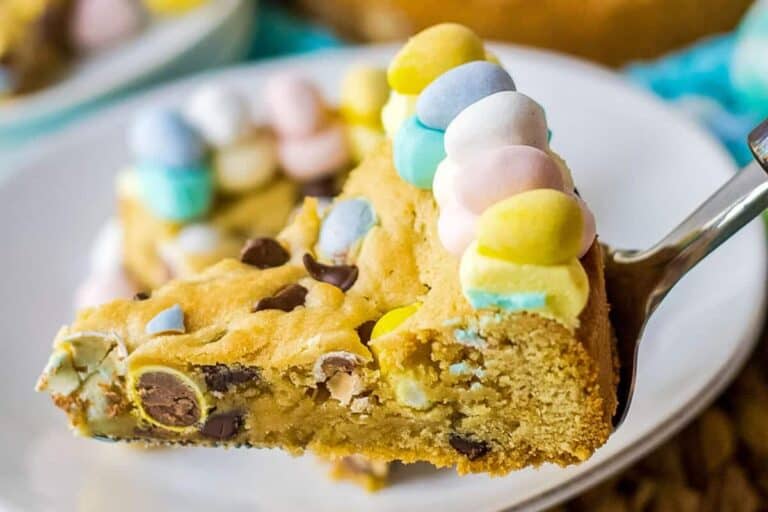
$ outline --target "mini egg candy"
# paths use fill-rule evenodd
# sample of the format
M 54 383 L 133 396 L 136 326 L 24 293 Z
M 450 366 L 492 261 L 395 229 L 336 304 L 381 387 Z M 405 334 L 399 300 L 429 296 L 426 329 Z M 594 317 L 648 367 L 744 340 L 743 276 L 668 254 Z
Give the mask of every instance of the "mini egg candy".
M 495 204 L 483 212 L 477 224 L 477 239 L 480 252 L 486 255 L 507 260 L 512 262 L 542 265 L 554 265 L 566 262 L 577 257 L 581 249 L 584 226 L 583 214 L 579 205 L 572 196 L 552 189 L 538 189 L 514 195 Z
M 420 121 L 425 125 L 431 128 L 445 130 L 453 119 L 468 106 L 485 97 L 501 91 L 516 91 L 514 82 L 510 75 L 499 65 L 484 61 L 474 61 L 453 68 L 438 77 L 421 92 L 417 101 L 416 112 Z
M 142 0 L 147 9 L 151 12 L 158 15 L 169 16 L 181 14 L 198 7 L 209 1 L 210 0 Z
M 468 158 L 472 153 L 483 151 L 500 146 L 515 145 L 523 145 L 532 146 L 542 150 L 548 150 L 548 132 L 544 110 L 539 104 L 524 94 L 514 91 L 502 91 L 485 97 L 468 106 L 455 117 L 445 132 L 445 149 L 449 158 L 458 161 Z
M 582 258 L 589 250 L 592 246 L 596 237 L 597 230 L 595 217 L 585 201 L 574 194 L 574 197 L 581 209 L 584 221 L 584 225 L 581 243 L 581 247 L 577 258 Z
M 265 86 L 264 95 L 267 111 L 271 125 L 278 134 L 283 137 L 299 138 L 311 135 L 322 128 L 327 120 L 326 106 L 318 89 L 312 82 L 294 74 L 280 74 L 270 78 Z
M 462 254 L 473 241 L 476 235 L 478 216 L 458 205 L 445 208 L 441 207 L 437 225 L 438 235 L 443 246 L 449 252 L 457 256 L 461 256 Z
M 434 176 L 439 164 L 446 156 L 443 144 L 444 132 L 426 127 L 418 121 L 417 116 L 412 116 L 403 125 L 395 137 L 393 150 L 394 164 L 398 174 L 406 181 L 420 189 L 431 189 Z
M 373 340 L 388 334 L 396 329 L 419 310 L 422 304 L 416 301 L 415 303 L 393 309 L 384 314 L 375 324 L 371 332 L 370 340 Z
M 415 114 L 418 95 L 406 95 L 391 91 L 388 101 L 383 107 L 381 111 L 381 123 L 388 138 L 393 139 L 404 122 L 409 118 Z
M 145 163 L 141 163 L 136 170 L 139 179 L 140 195 L 145 205 L 156 215 L 160 218 L 173 221 L 184 222 L 199 218 L 207 213 L 213 202 L 214 190 L 212 174 L 206 166 L 179 168 L 171 168 Z
M 186 118 L 198 131 L 211 146 L 222 147 L 236 143 L 248 134 L 252 127 L 250 116 L 250 107 L 245 99 L 235 91 L 223 86 L 211 84 L 202 87 L 192 94 L 183 111 Z
M 139 8 L 133 0 L 78 0 L 75 5 L 70 26 L 70 35 L 76 46 L 82 50 L 90 51 L 106 47 L 125 39 L 138 31 L 142 24 L 143 18 Z
M 287 138 L 278 141 L 278 156 L 280 164 L 287 175 L 299 181 L 310 181 L 333 174 L 349 163 L 351 157 L 344 129 L 340 123 L 335 123 L 313 134 L 299 138 Z
M 487 151 L 474 154 L 461 163 L 461 171 L 456 174 L 454 184 L 456 197 L 460 203 L 473 212 L 479 214 L 493 204 L 515 194 L 535 189 L 553 189 L 563 191 L 564 185 L 560 168 L 548 154 L 534 147 L 517 145 L 497 147 Z
M 278 167 L 277 143 L 273 136 L 265 131 L 257 132 L 235 144 L 223 147 L 214 153 L 212 163 L 218 189 L 225 193 L 243 193 L 261 187 L 270 181 L 276 174 Z
M 380 115 L 382 108 L 388 99 L 389 89 L 385 69 L 366 66 L 356 66 L 347 72 L 342 82 L 340 102 L 340 111 L 345 120 L 350 123 L 367 124 L 375 127 L 380 125 L 381 121 Z
M 442 23 L 426 29 L 411 37 L 391 62 L 387 75 L 390 87 L 403 94 L 418 94 L 433 80 L 450 69 L 468 62 L 485 59 L 485 50 L 479 37 L 469 29 L 461 25 L 453 23 Z
M 198 223 L 188 225 L 183 227 L 176 236 L 175 242 L 178 247 L 183 253 L 193 255 L 201 255 L 213 253 L 218 249 L 222 242 L 221 234 L 213 225 L 202 223 Z
M 206 147 L 202 138 L 192 126 L 175 110 L 166 108 L 148 108 L 139 113 L 130 128 L 129 139 L 130 146 L 137 160 L 155 165 L 171 167 L 186 167 L 198 165 L 205 158 Z
M 174 305 L 158 313 L 151 319 L 147 323 L 145 327 L 146 334 L 150 335 L 167 334 L 172 333 L 181 334 L 186 332 L 184 321 L 184 312 L 178 304 Z
M 454 186 L 456 176 L 460 169 L 455 163 L 448 159 L 444 159 L 438 166 L 433 179 L 433 185 L 432 189 L 433 195 L 437 204 L 441 209 L 451 207 L 458 204 Z
M 333 205 L 323 221 L 320 229 L 317 248 L 320 257 L 333 261 L 343 261 L 347 255 L 377 222 L 376 215 L 370 203 L 364 199 L 358 198 L 339 200 Z

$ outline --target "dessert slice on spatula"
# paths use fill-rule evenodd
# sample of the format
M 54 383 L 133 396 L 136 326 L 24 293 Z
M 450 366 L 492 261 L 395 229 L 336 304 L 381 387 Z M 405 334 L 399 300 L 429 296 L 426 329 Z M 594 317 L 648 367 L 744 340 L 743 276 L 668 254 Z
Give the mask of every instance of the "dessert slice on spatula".
M 376 460 L 427 461 L 437 466 L 457 465 L 459 471 L 502 474 L 527 465 L 549 462 L 567 464 L 586 460 L 608 438 L 615 406 L 615 352 L 608 317 L 601 256 L 591 214 L 575 192 L 567 166 L 550 149 L 544 111 L 534 100 L 517 91 L 511 77 L 486 52 L 479 38 L 462 26 L 445 23 L 416 35 L 393 60 L 388 77 L 394 91 L 382 117 L 393 142 L 383 144 L 351 173 L 340 196 L 327 209 L 308 198 L 297 216 L 277 237 L 251 240 L 241 260 L 225 260 L 194 277 L 170 282 L 142 300 L 118 301 L 81 312 L 73 323 L 60 331 L 37 389 L 49 392 L 80 434 L 105 439 L 184 444 L 280 447 L 296 454 L 306 450 L 333 457 L 356 455 Z

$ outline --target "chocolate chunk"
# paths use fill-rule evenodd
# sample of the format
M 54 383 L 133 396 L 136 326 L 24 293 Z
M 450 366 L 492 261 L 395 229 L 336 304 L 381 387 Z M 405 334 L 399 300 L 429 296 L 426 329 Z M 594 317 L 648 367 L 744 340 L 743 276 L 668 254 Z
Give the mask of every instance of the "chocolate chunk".
M 280 243 L 272 238 L 258 238 L 247 241 L 241 252 L 240 258 L 242 262 L 263 269 L 281 266 L 289 260 L 290 256 Z
M 377 322 L 374 320 L 370 320 L 361 324 L 356 328 L 356 332 L 358 333 L 361 343 L 367 345 L 370 340 L 373 328 Z
M 183 427 L 195 424 L 200 418 L 201 410 L 194 390 L 174 375 L 163 371 L 145 372 L 140 376 L 137 387 L 141 402 L 145 413 L 160 424 L 176 427 Z
M 338 189 L 335 176 L 331 175 L 303 183 L 301 187 L 301 192 L 303 196 L 320 197 L 332 197 L 338 195 Z
M 309 254 L 304 254 L 303 259 L 304 265 L 311 277 L 318 281 L 324 282 L 339 287 L 342 291 L 346 291 L 352 287 L 356 281 L 358 276 L 358 268 L 353 265 L 325 265 L 318 262 Z
M 145 291 L 140 291 L 135 294 L 133 298 L 134 301 L 141 301 L 146 300 L 150 298 L 150 293 Z
M 466 456 L 471 461 L 477 460 L 487 454 L 490 450 L 490 448 L 486 442 L 475 440 L 456 434 L 451 434 L 449 441 L 450 445 L 459 453 Z
M 264 310 L 275 309 L 281 310 L 286 312 L 290 312 L 297 307 L 304 304 L 305 299 L 307 292 L 306 288 L 297 284 L 291 284 L 278 291 L 274 296 L 260 299 L 251 312 L 256 312 Z
M 212 391 L 225 392 L 232 386 L 258 381 L 260 377 L 258 368 L 245 366 L 239 367 L 232 367 L 222 364 L 216 364 L 214 365 L 203 365 L 199 367 L 204 375 L 207 388 Z
M 243 422 L 243 417 L 241 413 L 236 411 L 231 411 L 209 416 L 200 431 L 203 436 L 219 440 L 226 440 L 231 438 L 238 434 L 242 428 Z

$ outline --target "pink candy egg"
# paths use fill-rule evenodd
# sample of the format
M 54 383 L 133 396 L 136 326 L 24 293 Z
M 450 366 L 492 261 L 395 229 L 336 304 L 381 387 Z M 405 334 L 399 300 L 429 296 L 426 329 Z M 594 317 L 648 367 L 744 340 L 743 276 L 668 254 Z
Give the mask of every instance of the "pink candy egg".
M 332 174 L 350 161 L 350 154 L 343 126 L 337 123 L 311 135 L 299 138 L 288 138 L 280 140 L 278 144 L 278 153 L 280 164 L 287 175 L 299 181 L 309 181 Z
M 141 13 L 136 3 L 131 0 L 77 0 L 71 25 L 71 35 L 77 47 L 83 50 L 94 50 L 105 47 L 125 39 L 137 32 L 143 21 Z
M 264 93 L 267 110 L 272 126 L 278 134 L 284 137 L 302 137 L 310 135 L 320 129 L 326 121 L 326 111 L 325 104 L 319 91 L 313 83 L 296 75 L 290 74 L 280 74 L 272 77 L 266 84 Z
M 437 224 L 438 234 L 442 244 L 450 253 L 460 257 L 475 238 L 476 226 L 478 216 L 458 205 L 451 207 L 441 208 Z
M 75 298 L 75 305 L 76 309 L 81 309 L 89 307 L 93 307 L 119 299 L 126 299 L 130 298 L 138 292 L 137 286 L 127 275 L 122 269 L 114 269 L 109 271 L 92 273 L 87 279 L 77 290 Z
M 581 258 L 586 254 L 594 242 L 596 235 L 596 221 L 594 216 L 590 209 L 584 200 L 574 194 L 574 198 L 580 206 L 584 221 L 584 225 L 580 252 L 578 257 Z
M 564 190 L 563 178 L 560 169 L 554 160 L 545 152 L 531 146 L 511 145 L 496 148 L 474 154 L 460 163 L 461 171 L 456 173 L 454 187 L 457 199 L 465 207 L 478 215 L 488 207 L 515 194 L 530 190 L 546 188 L 547 189 Z

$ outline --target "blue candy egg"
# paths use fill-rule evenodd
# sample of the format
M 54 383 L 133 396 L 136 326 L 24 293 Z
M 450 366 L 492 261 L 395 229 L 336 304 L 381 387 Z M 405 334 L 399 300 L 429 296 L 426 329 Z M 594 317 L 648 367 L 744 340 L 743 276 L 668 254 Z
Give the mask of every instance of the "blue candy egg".
M 341 200 L 335 203 L 323 221 L 320 231 L 317 247 L 319 255 L 323 258 L 335 261 L 342 261 L 350 251 L 367 233 L 377 222 L 376 214 L 369 202 L 359 198 Z
M 444 145 L 444 132 L 427 127 L 420 123 L 415 115 L 405 121 L 397 133 L 394 142 L 394 164 L 398 173 L 404 180 L 421 189 L 431 189 L 434 176 L 438 165 L 446 156 Z
M 186 332 L 184 321 L 184 312 L 178 304 L 174 305 L 160 312 L 156 315 L 146 324 L 145 329 L 146 334 L 151 335 L 175 333 L 180 334 Z
M 214 183 L 211 171 L 207 166 L 201 165 L 186 167 L 169 167 L 148 163 L 141 163 L 136 170 L 139 179 L 140 195 L 145 205 L 157 216 L 163 219 L 181 222 L 185 222 L 201 217 L 207 213 L 212 203 L 214 194 Z
M 200 163 L 205 158 L 206 148 L 203 139 L 193 127 L 175 110 L 166 108 L 151 108 L 143 111 L 136 117 L 130 129 L 129 138 L 130 146 L 137 160 L 163 166 L 178 167 L 193 166 Z
M 514 81 L 504 68 L 494 63 L 483 61 L 473 61 L 454 68 L 441 75 L 426 87 L 419 96 L 416 107 L 416 112 L 420 121 L 428 127 L 441 130 L 445 130 L 450 122 L 464 109 L 471 104 L 485 97 L 500 91 L 512 91 L 516 90 Z

